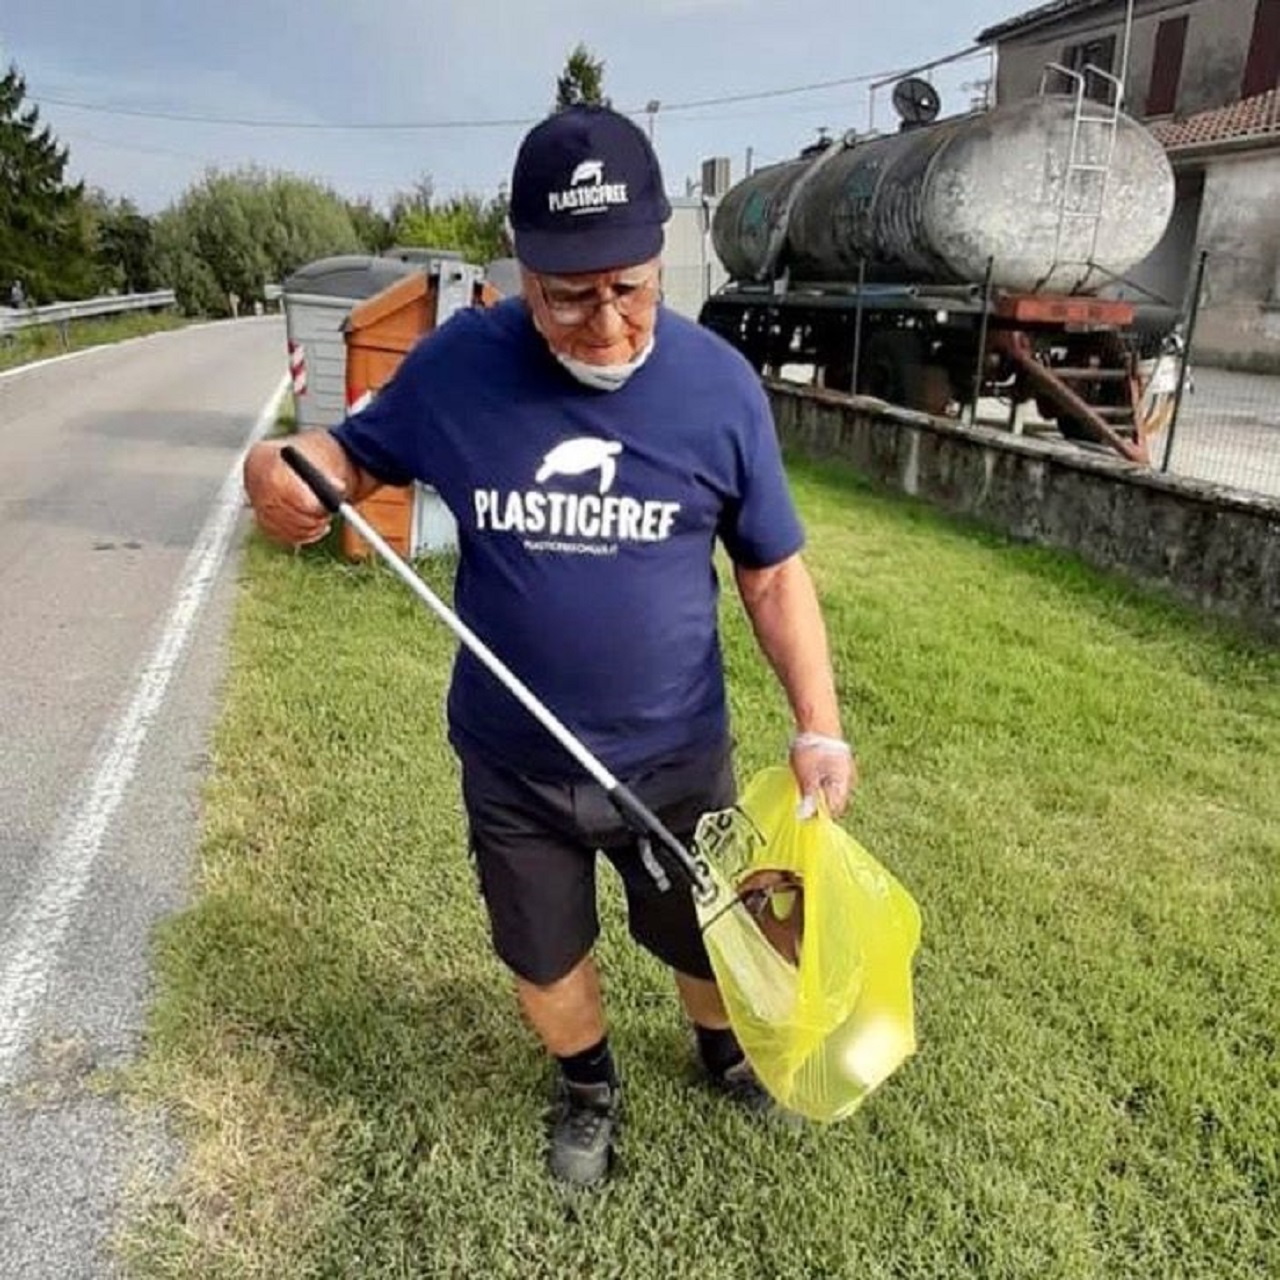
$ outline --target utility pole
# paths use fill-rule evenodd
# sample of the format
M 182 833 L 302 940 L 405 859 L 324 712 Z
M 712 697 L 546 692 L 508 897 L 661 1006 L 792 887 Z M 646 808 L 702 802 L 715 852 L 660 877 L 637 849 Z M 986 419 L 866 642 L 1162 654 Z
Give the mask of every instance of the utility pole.
M 652 99 L 647 102 L 645 109 L 648 116 L 648 128 L 649 140 L 652 146 L 654 139 L 654 127 L 656 114 L 660 108 L 660 100 Z

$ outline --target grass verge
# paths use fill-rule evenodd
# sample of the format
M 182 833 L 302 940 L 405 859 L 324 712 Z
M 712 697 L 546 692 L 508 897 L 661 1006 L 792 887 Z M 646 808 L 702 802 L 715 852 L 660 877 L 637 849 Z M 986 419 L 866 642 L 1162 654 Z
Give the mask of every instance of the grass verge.
M 163 312 L 159 313 L 133 313 L 69 322 L 65 344 L 57 325 L 45 325 L 32 329 L 20 330 L 0 340 L 0 371 L 73 351 L 121 341 L 126 339 L 183 327 L 191 322 L 187 317 Z
M 849 826 L 918 897 L 926 927 L 916 978 L 921 1051 L 855 1117 L 831 1129 L 763 1133 L 689 1083 L 689 1051 L 665 973 L 624 938 L 617 893 L 608 889 L 601 955 L 615 1040 L 630 1092 L 622 1174 L 599 1195 L 567 1196 L 545 1179 L 537 1118 L 549 1076 L 490 951 L 467 857 L 454 764 L 440 733 L 451 641 L 385 571 L 341 564 L 325 548 L 294 557 L 251 541 L 208 802 L 198 902 L 162 930 L 150 1050 L 133 1083 L 139 1103 L 171 1110 L 190 1152 L 177 1182 L 150 1190 L 125 1246 L 137 1276 L 753 1277 L 1253 1277 L 1280 1274 L 1276 1205 L 1280 1090 L 1275 1011 L 1280 1003 L 1280 656 L 1046 552 L 1012 546 L 866 488 L 840 468 L 794 467 L 847 707 L 858 728 L 865 783 Z M 742 775 L 780 758 L 788 731 L 781 698 L 730 598 L 724 625 Z M 426 573 L 447 593 L 450 565 L 437 562 Z

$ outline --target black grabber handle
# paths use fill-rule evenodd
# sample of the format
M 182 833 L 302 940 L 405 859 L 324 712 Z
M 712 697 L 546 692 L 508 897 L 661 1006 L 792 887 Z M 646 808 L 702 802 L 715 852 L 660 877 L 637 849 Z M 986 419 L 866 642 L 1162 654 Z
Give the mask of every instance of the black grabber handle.
M 282 458 L 308 486 L 327 511 L 334 515 L 339 513 L 344 500 L 328 479 L 315 465 L 293 446 L 287 444 L 281 451 Z
M 449 607 L 445 605 L 353 507 L 346 503 L 322 472 L 294 447 L 286 445 L 281 451 L 282 458 L 306 484 L 330 514 L 340 514 L 368 542 L 393 571 L 560 744 L 606 792 L 623 817 L 643 838 L 641 854 L 651 875 L 664 888 L 669 887 L 662 866 L 654 859 L 648 836 L 691 884 L 698 899 L 704 901 L 714 896 L 716 887 L 707 864 L 690 853 L 660 820 L 584 746 L 480 638 Z

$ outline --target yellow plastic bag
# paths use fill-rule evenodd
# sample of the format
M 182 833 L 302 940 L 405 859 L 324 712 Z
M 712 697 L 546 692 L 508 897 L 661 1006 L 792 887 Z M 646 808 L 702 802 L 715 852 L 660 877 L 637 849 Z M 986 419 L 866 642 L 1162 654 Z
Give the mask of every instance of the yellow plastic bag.
M 708 953 L 735 1032 L 762 1083 L 783 1107 L 814 1120 L 833 1121 L 849 1114 L 915 1050 L 911 965 L 920 937 L 920 912 L 905 888 L 823 811 L 803 821 L 797 817 L 798 789 L 789 768 L 764 769 L 750 781 L 736 809 L 704 816 L 695 837 L 696 852 L 708 863 L 721 891 L 699 907 Z

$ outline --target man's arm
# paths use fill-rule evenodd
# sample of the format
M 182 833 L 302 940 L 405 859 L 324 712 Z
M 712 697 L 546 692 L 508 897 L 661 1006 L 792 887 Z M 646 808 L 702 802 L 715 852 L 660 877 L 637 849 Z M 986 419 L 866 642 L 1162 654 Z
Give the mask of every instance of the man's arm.
M 381 483 L 354 462 L 328 430 L 313 430 L 286 437 L 262 441 L 254 445 L 247 454 L 243 470 L 244 487 L 261 528 L 271 538 L 294 547 L 318 541 L 326 535 L 331 518 L 311 491 L 280 456 L 284 445 L 292 445 L 327 476 L 348 502 L 358 502 L 376 490 Z
M 803 794 L 809 798 L 821 790 L 833 815 L 840 815 L 857 780 L 856 763 L 844 741 L 825 627 L 813 582 L 799 553 L 777 564 L 759 570 L 735 566 L 736 584 L 759 644 L 783 686 L 796 722 L 797 736 L 790 758 Z

